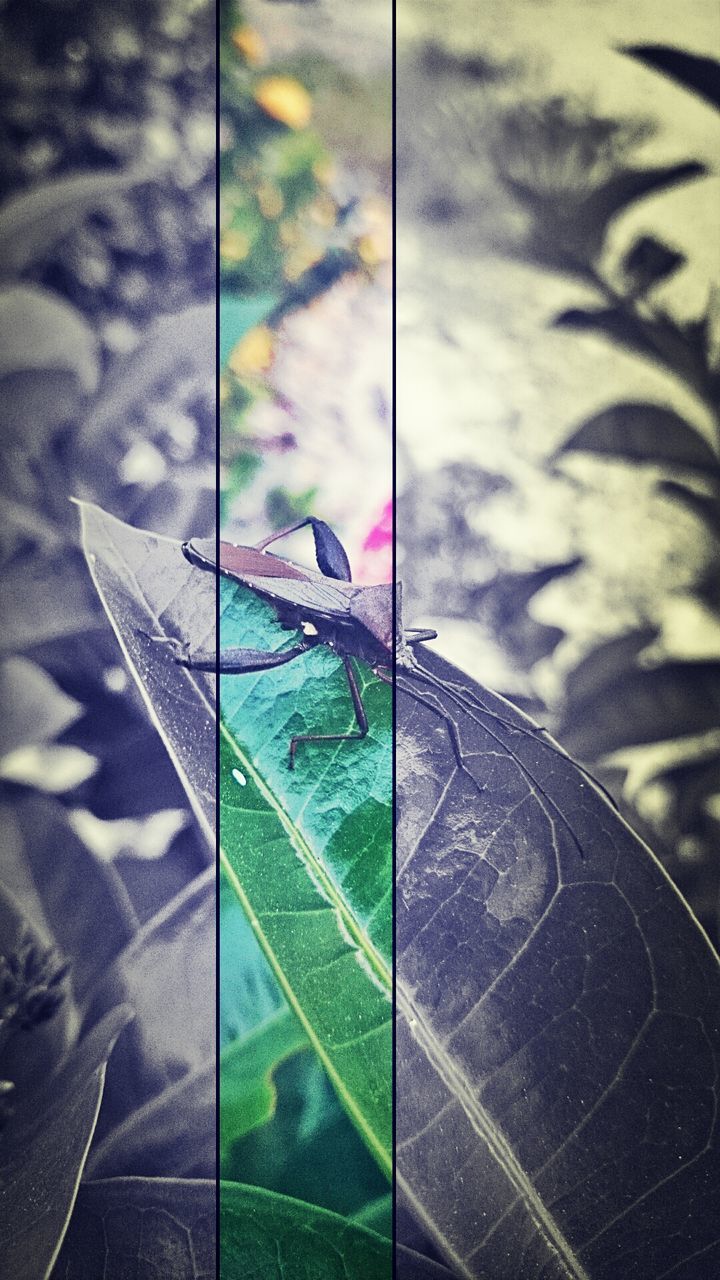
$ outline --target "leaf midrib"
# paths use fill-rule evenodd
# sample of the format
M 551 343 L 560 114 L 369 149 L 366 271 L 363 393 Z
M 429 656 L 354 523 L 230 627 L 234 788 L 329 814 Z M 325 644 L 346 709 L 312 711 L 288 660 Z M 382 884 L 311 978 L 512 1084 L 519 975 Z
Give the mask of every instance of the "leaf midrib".
M 231 732 L 221 719 L 220 732 L 238 760 L 244 774 L 252 779 L 284 830 L 292 847 L 305 864 L 325 899 L 336 912 L 347 936 L 364 958 L 379 986 L 391 1005 L 393 988 L 391 972 L 352 913 L 322 864 L 299 829 L 292 822 L 279 799 L 261 776 L 251 760 L 243 751 Z M 220 862 L 270 963 L 289 1004 L 300 1021 L 342 1100 L 386 1175 L 392 1178 L 392 1156 L 371 1127 L 305 1014 L 299 999 L 275 953 L 272 945 L 234 869 L 227 853 L 220 844 L 219 851 Z

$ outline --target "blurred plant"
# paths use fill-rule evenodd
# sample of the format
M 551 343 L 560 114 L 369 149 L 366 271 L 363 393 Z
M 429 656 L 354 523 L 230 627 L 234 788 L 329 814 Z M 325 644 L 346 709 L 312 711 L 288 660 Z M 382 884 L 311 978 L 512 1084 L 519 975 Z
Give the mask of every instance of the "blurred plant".
M 582 423 L 555 453 L 553 468 L 574 451 L 620 461 L 658 476 L 658 492 L 681 503 L 701 524 L 716 549 L 720 540 L 720 385 L 718 292 L 711 285 L 703 314 L 689 320 L 675 318 L 658 299 L 656 291 L 686 264 L 683 254 L 651 232 L 638 235 L 615 265 L 606 249 L 614 221 L 638 201 L 703 175 L 705 166 L 691 160 L 652 168 L 633 164 L 633 151 L 648 135 L 647 125 L 598 118 L 578 103 L 558 98 L 512 109 L 503 119 L 494 149 L 498 174 L 529 216 L 524 258 L 589 285 L 598 301 L 563 311 L 552 323 L 570 334 L 594 334 L 657 364 L 676 379 L 715 426 L 711 441 L 680 413 L 654 401 L 631 401 L 609 405 Z M 717 573 L 710 568 L 696 586 L 658 602 L 660 625 L 604 641 L 566 676 L 560 707 L 554 707 L 560 740 L 615 788 L 630 817 L 662 855 L 700 917 L 716 937 L 720 870 L 717 796 L 720 792 L 719 712 L 720 708 L 720 603 Z M 556 574 L 572 575 L 580 560 L 526 575 L 493 574 L 482 594 L 496 611 L 489 624 L 525 671 L 553 652 L 564 636 L 531 619 L 526 611 L 530 598 Z M 675 50 L 640 47 L 627 51 L 720 105 L 720 64 Z
M 313 125 L 313 91 L 334 68 L 314 68 L 310 57 L 272 61 L 261 35 L 244 21 L 238 4 L 221 5 L 220 226 L 221 313 L 220 318 L 221 394 L 222 523 L 240 537 L 257 516 L 257 495 L 262 491 L 262 521 L 275 529 L 312 510 L 317 501 L 317 483 L 289 485 L 272 463 L 282 458 L 283 477 L 288 474 L 286 455 L 297 452 L 293 468 L 303 471 L 304 426 L 282 378 L 276 377 L 276 358 L 286 339 L 286 321 L 308 314 L 312 328 L 312 305 L 353 277 L 368 282 L 389 257 L 389 215 L 361 191 L 333 160 Z M 345 84 L 345 95 L 359 92 L 359 86 Z M 323 331 L 324 345 L 332 341 L 329 332 Z
M 3 855 L 0 943 L 3 990 L 42 961 L 53 945 L 69 964 L 62 1005 L 41 1024 L 7 1037 L 2 1047 L 3 1109 L 7 1113 L 0 1164 L 3 1268 L 21 1280 L 49 1276 L 68 1226 L 80 1221 L 79 1244 L 57 1264 L 61 1275 L 99 1272 L 83 1204 L 117 1192 L 120 1173 L 143 1175 L 115 1204 L 125 1238 L 134 1214 L 153 1208 L 160 1183 L 181 1234 L 214 1204 L 212 1128 L 193 1074 L 213 1048 L 207 997 L 214 970 L 210 917 L 201 917 L 209 964 L 202 967 L 197 900 L 187 886 L 201 885 L 212 851 L 191 819 L 182 788 L 122 668 L 99 603 L 88 585 L 71 496 L 96 497 L 131 519 L 146 513 L 169 533 L 209 533 L 214 526 L 214 148 L 213 7 L 207 4 L 94 6 L 45 4 L 3 6 L 2 70 L 11 89 L 0 110 L 0 159 L 7 196 L 0 208 L 0 498 L 2 510 L 0 803 Z M 164 1117 L 178 1080 L 188 1096 L 183 1118 L 197 1140 L 190 1165 Z M 199 962 L 203 988 L 193 992 L 156 977 L 167 956 L 177 971 Z M 127 999 L 136 1013 L 136 1031 L 125 1032 L 105 1073 L 105 1062 L 130 1010 L 112 1012 Z M 78 1185 L 91 1142 L 100 1192 Z M 213 1244 L 194 1232 L 200 1265 L 211 1271 Z M 159 1043 L 180 1004 L 178 1040 Z M 163 1242 L 153 1241 L 159 1273 L 167 1273 Z M 33 1000 L 36 1013 L 51 1012 L 38 987 Z M 142 1114 L 141 1139 L 131 1137 L 136 1113 Z M 200 1179 L 188 1203 L 188 1174 Z M 208 910 L 214 902 L 210 880 L 204 890 Z M 153 1148 L 153 1134 L 164 1130 L 164 1142 Z

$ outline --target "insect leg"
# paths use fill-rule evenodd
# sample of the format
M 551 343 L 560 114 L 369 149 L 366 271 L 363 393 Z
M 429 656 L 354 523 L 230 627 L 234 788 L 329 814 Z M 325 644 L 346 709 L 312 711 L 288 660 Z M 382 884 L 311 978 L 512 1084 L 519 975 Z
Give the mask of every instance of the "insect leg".
M 356 731 L 340 734 L 308 734 L 294 736 L 290 742 L 290 754 L 289 767 L 293 770 L 295 763 L 295 756 L 298 744 L 302 742 L 319 742 L 361 740 L 367 735 L 369 727 L 367 717 L 353 667 L 350 658 L 343 656 L 342 660 L 346 675 L 358 727 Z
M 403 638 L 406 644 L 411 646 L 420 643 L 433 640 L 438 638 L 438 633 L 433 629 L 427 629 L 409 628 L 404 631 Z
M 306 646 L 295 646 L 282 652 L 262 651 L 233 647 L 228 648 L 217 653 L 213 650 L 189 650 L 187 644 L 175 637 L 161 636 L 148 636 L 154 643 L 163 644 L 170 650 L 175 663 L 189 669 L 213 672 L 218 670 L 220 674 L 236 674 L 260 672 L 280 666 L 302 655 L 306 650 Z
M 425 699 L 415 689 L 399 686 L 419 703 L 438 716 L 446 725 L 453 749 L 458 767 L 469 776 L 477 787 L 477 780 L 468 768 L 463 758 L 461 745 L 456 725 L 450 716 L 433 703 Z M 385 673 L 383 668 L 376 667 L 374 670 L 379 679 L 390 686 L 394 683 L 392 677 Z

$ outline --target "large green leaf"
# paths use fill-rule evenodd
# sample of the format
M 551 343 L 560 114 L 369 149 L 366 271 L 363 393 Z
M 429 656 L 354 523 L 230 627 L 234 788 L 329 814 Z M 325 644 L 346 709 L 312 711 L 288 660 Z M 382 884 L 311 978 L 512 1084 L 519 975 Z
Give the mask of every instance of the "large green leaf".
M 339 659 L 322 646 L 274 671 L 221 677 L 221 854 L 230 883 L 234 886 L 288 1000 L 320 1056 L 346 1108 L 386 1173 L 391 1169 L 392 980 L 391 691 L 365 668 L 358 672 L 371 730 L 365 740 L 299 745 L 295 770 L 289 769 L 289 742 L 292 734 L 348 732 L 354 728 L 353 708 Z M 262 649 L 282 649 L 298 639 L 278 624 L 274 610 L 249 590 L 221 580 L 221 644 Z
M 234 1183 L 220 1183 L 221 1280 L 389 1280 L 393 1267 L 391 1241 L 375 1232 L 333 1213 L 273 1192 Z M 402 1250 L 403 1260 L 415 1280 L 451 1280 L 445 1268 L 406 1250 Z

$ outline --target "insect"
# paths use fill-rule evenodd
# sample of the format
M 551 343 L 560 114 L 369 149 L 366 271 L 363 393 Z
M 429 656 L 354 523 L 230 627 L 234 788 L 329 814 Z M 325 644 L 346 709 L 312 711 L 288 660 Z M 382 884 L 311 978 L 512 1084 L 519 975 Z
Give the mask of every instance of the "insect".
M 183 664 L 224 674 L 260 672 L 288 663 L 320 644 L 330 648 L 342 660 L 358 728 L 349 733 L 295 735 L 290 742 L 290 768 L 294 767 L 298 745 L 303 742 L 325 742 L 363 739 L 368 733 L 369 725 L 352 659 L 366 662 L 380 678 L 391 684 L 393 665 L 412 664 L 412 646 L 437 637 L 435 630 L 402 629 L 400 585 L 382 584 L 361 587 L 352 583 L 348 558 L 337 536 L 324 521 L 309 516 L 249 547 L 220 542 L 218 563 L 215 540 L 192 540 L 182 545 L 183 555 L 196 567 L 216 571 L 246 586 L 271 603 L 282 626 L 302 631 L 303 641 L 280 653 L 238 648 L 221 649 L 219 655 L 178 657 Z M 272 543 L 308 525 L 312 528 L 319 572 L 309 571 L 266 551 Z
M 282 626 L 302 631 L 302 641 L 281 653 L 231 647 L 209 655 L 175 655 L 175 660 L 185 666 L 227 674 L 258 673 L 291 662 L 318 645 L 328 646 L 342 660 L 358 728 L 349 733 L 301 734 L 290 739 L 289 764 L 294 769 L 298 744 L 360 740 L 367 736 L 369 725 L 352 660 L 365 661 L 379 678 L 397 687 L 443 722 L 449 735 L 458 768 L 475 781 L 465 759 L 456 721 L 458 711 L 482 721 L 500 749 L 513 753 L 505 735 L 497 736 L 498 729 L 528 736 L 566 761 L 567 755 L 542 728 L 497 695 L 491 695 L 495 707 L 473 692 L 467 683 L 439 677 L 416 655 L 415 647 L 438 637 L 434 630 L 403 627 L 401 583 L 355 586 L 344 547 L 325 521 L 309 516 L 248 547 L 220 541 L 218 561 L 215 539 L 192 540 L 182 545 L 183 554 L 194 567 L 219 573 L 246 586 L 271 603 Z M 312 528 L 319 573 L 301 567 L 266 550 L 274 542 L 308 525 Z M 579 763 L 575 767 L 615 805 L 608 793 Z M 532 785 L 542 790 L 531 768 L 517 760 Z M 561 813 L 559 818 L 576 837 Z

